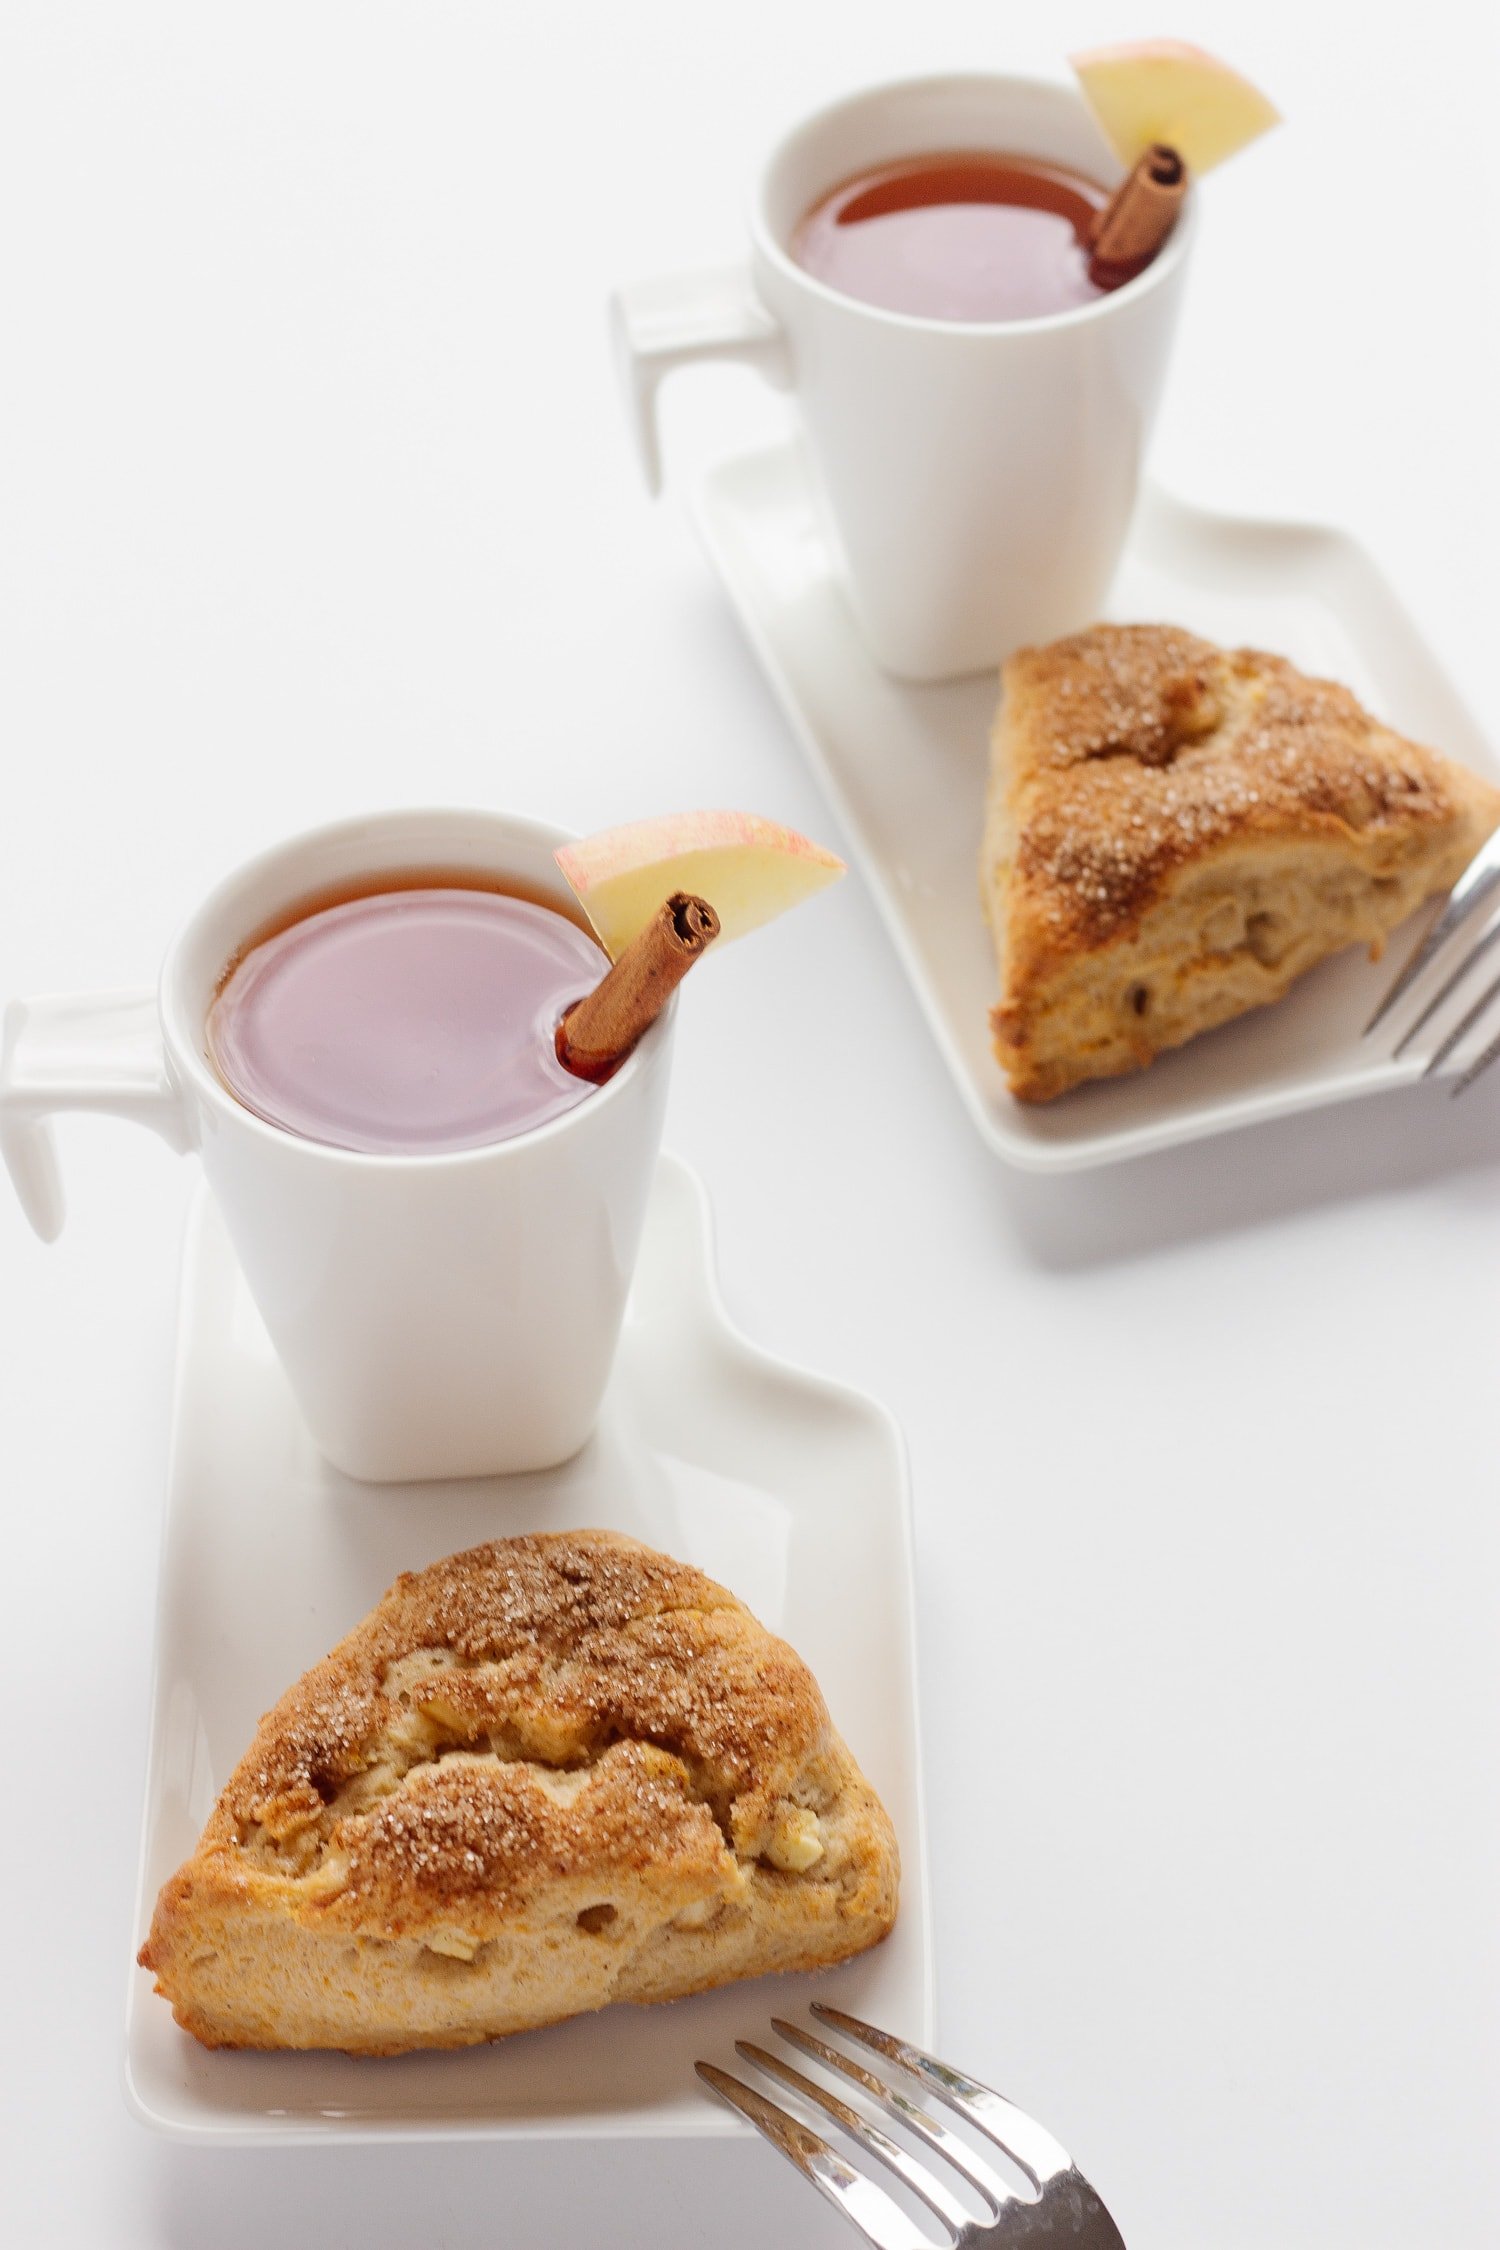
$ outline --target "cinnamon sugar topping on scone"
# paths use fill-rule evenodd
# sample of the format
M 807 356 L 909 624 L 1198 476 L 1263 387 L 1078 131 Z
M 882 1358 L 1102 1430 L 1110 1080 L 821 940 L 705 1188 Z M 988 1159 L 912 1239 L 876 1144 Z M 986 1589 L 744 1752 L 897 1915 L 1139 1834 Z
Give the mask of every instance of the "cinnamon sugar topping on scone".
M 1500 815 L 1500 795 L 1473 775 L 1372 720 L 1344 686 L 1302 675 L 1284 659 L 1251 650 L 1226 651 L 1172 626 L 1103 626 L 1016 656 L 1005 668 L 984 853 L 985 898 L 1000 957 L 1003 995 L 994 1017 L 997 1052 L 1021 1098 L 1045 1099 L 1082 1079 L 1130 1070 L 1200 1030 L 1274 997 L 1315 960 L 1349 942 L 1377 944 L 1426 894 L 1451 884 Z
M 764 1970 L 833 1962 L 878 1940 L 894 1918 L 897 1868 L 889 1822 L 833 1727 L 811 1673 L 725 1590 L 696 1570 L 611 1533 L 589 1532 L 497 1541 L 402 1578 L 358 1629 L 282 1699 L 226 1786 L 195 1855 L 164 1889 L 143 1957 L 185 2026 L 210 2045 L 339 2046 L 369 2053 L 490 2038 L 622 1998 L 665 1998 Z

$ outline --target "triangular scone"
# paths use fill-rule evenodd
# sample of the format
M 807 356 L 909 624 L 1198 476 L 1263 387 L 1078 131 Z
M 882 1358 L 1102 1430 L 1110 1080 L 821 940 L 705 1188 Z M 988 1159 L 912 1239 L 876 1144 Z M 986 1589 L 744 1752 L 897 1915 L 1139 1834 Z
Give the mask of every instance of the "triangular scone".
M 890 1821 L 835 1730 L 809 1669 L 730 1594 L 699 1572 L 614 1533 L 585 1531 L 493 1542 L 400 1578 L 371 1614 L 271 1710 L 223 1792 L 194 1855 L 163 1887 L 141 1957 L 183 2026 L 208 2046 L 395 2052 L 482 2042 L 621 2000 L 665 2000 L 752 1975 L 833 1964 L 878 1942 L 895 1920 L 899 1863 Z
M 1106 625 L 1017 655 L 1004 667 L 983 852 L 981 886 L 1000 961 L 1001 998 L 991 1017 L 997 1054 L 1018 1097 L 1043 1102 L 1084 1080 L 1129 1072 L 1201 1031 L 1281 996 L 1298 975 L 1342 946 L 1380 943 L 1426 896 L 1450 887 L 1500 818 L 1500 792 L 1465 769 L 1374 722 L 1345 687 L 1301 675 L 1284 659 L 1250 650 L 1224 651 L 1175 627 Z

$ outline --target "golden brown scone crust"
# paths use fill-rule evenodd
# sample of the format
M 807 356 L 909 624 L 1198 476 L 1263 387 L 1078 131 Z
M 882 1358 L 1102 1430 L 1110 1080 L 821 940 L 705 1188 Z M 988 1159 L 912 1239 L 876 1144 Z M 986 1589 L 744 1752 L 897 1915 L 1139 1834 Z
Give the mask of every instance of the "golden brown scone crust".
M 1227 651 L 1173 626 L 1103 626 L 1018 654 L 1004 667 L 982 861 L 982 890 L 1000 962 L 1001 998 L 991 1017 L 996 1053 L 1021 1100 L 1045 1101 L 1083 1080 L 1129 1072 L 1202 1030 L 1279 997 L 1301 972 L 1343 945 L 1380 943 L 1428 895 L 1449 888 L 1500 819 L 1500 791 L 1460 766 L 1373 721 L 1344 686 L 1302 675 L 1285 659 L 1248 649 Z
M 665 2000 L 749 1975 L 832 1964 L 879 1941 L 895 1921 L 899 1861 L 889 1819 L 833 1727 L 812 1673 L 727 1591 L 696 1570 L 613 1532 L 585 1531 L 495 1541 L 402 1576 L 366 1619 L 275 1706 L 225 1787 L 193 1856 L 163 1887 L 141 1959 L 184 2027 L 208 2046 L 335 2048 L 374 2054 L 485 2041 L 620 2000 Z

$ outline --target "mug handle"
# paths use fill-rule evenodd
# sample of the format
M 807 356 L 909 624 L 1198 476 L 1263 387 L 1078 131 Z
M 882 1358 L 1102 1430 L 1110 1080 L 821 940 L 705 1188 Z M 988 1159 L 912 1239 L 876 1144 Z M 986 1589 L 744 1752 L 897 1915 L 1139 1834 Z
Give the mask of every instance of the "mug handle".
M 614 293 L 610 301 L 610 322 L 619 372 L 645 478 L 652 495 L 660 492 L 662 479 L 657 396 L 663 378 L 679 366 L 710 359 L 736 360 L 752 367 L 778 388 L 790 387 L 792 364 L 785 332 L 756 296 L 747 267 L 740 265 L 631 285 Z
M 0 1152 L 27 1217 L 43 1241 L 55 1240 L 63 1224 L 65 1205 L 51 1115 L 66 1110 L 118 1115 L 150 1127 L 180 1153 L 188 1151 L 193 1139 L 186 1107 L 169 1076 L 155 993 L 144 990 L 20 1000 L 7 1007 L 0 1033 Z

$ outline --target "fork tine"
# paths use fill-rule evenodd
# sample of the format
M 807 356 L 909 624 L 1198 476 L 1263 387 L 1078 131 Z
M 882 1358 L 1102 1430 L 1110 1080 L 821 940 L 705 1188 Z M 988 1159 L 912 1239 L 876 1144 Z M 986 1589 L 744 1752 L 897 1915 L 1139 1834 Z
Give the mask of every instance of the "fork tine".
M 711 2090 L 741 2114 L 862 2233 L 875 2250 L 931 2250 L 931 2243 L 885 2191 L 853 2169 L 815 2133 L 731 2075 L 701 2060 L 694 2068 Z
M 1410 987 L 1476 905 L 1500 885 L 1500 830 L 1484 845 L 1460 877 L 1438 917 L 1387 992 L 1364 1029 L 1367 1036 Z
M 936 2118 L 853 2059 L 791 2021 L 773 2017 L 773 2027 L 782 2038 L 824 2066 L 839 2073 L 859 2087 L 909 2131 L 947 2161 L 988 2200 L 997 2215 L 1007 2204 L 1021 2200 L 982 2156 Z
M 942 2181 L 931 2174 L 878 2128 L 860 2116 L 852 2107 L 768 2051 L 749 2041 L 736 2041 L 736 2050 L 741 2056 L 822 2111 L 871 2156 L 888 2167 L 918 2199 L 926 2204 L 957 2238 L 970 2215 Z
M 935 2092 L 945 2103 L 1003 2149 L 1041 2189 L 1046 2181 L 1073 2169 L 1072 2160 L 1058 2142 L 1032 2118 L 998 2093 L 954 2070 L 921 2049 L 826 2004 L 813 2001 L 813 2014 L 896 2064 Z
M 1453 1089 L 1453 1098 L 1460 1096 L 1500 1057 L 1500 1034 L 1497 1035 L 1458 1079 Z
M 1432 1077 L 1440 1071 L 1442 1065 L 1458 1046 L 1475 1023 L 1484 1015 L 1500 990 L 1500 976 L 1488 983 L 1478 998 L 1465 1012 L 1455 1027 L 1447 1034 L 1425 1065 L 1423 1077 Z
M 1460 960 L 1405 1031 L 1392 1050 L 1393 1060 L 1401 1055 L 1431 1018 L 1478 963 L 1500 940 L 1500 919 L 1496 919 L 1483 933 L 1474 945 Z M 1460 1029 L 1439 1053 L 1447 1053 L 1473 1019 L 1471 1012 Z M 1429 1062 L 1425 1075 L 1431 1075 L 1434 1064 Z

